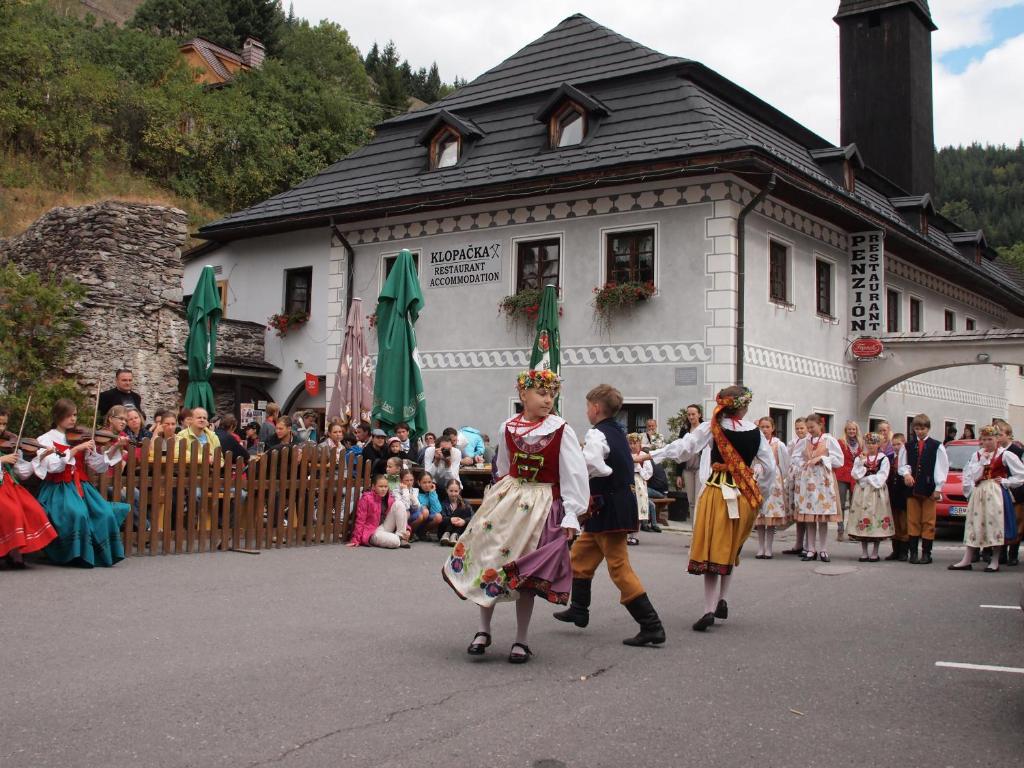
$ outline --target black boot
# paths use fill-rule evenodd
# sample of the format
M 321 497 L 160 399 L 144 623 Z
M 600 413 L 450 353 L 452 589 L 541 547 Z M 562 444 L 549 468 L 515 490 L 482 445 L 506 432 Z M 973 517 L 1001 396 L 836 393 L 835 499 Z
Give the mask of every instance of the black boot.
M 631 646 L 643 646 L 649 644 L 660 644 L 665 642 L 666 638 L 665 631 L 658 615 L 650 601 L 646 592 L 625 606 L 631 615 L 640 626 L 640 632 L 633 637 L 623 640 L 623 644 Z
M 883 559 L 887 561 L 897 561 L 901 559 L 901 556 L 903 547 L 903 543 L 895 539 L 891 539 L 892 552 Z
M 586 627 L 589 622 L 589 609 L 591 602 L 591 579 L 573 578 L 570 605 L 566 610 L 553 613 L 554 618 L 560 621 L 573 623 L 580 628 Z
M 918 553 L 918 547 L 919 537 L 911 537 L 908 544 L 909 560 L 909 564 L 920 564 L 920 559 Z
M 1020 542 L 1008 545 L 1007 550 L 1006 564 L 1010 566 L 1019 566 L 1019 556 Z
M 1004 546 L 999 549 L 998 565 L 1003 565 L 1007 564 L 1008 560 L 1007 547 Z
M 922 553 L 918 564 L 930 564 L 933 562 L 932 557 L 932 551 L 933 541 L 931 540 L 922 539 L 921 541 Z

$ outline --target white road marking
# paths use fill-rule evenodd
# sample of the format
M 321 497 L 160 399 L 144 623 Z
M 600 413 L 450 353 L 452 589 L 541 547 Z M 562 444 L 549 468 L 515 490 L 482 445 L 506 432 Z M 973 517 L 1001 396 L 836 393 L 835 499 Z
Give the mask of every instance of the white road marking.
M 982 608 L 995 609 L 1018 610 L 1022 610 L 1020 606 L 1012 605 L 993 605 L 983 604 L 978 607 Z
M 1024 668 L 1007 667 L 1001 666 L 972 664 L 968 663 L 938 661 L 934 664 L 939 667 L 943 667 L 981 671 L 1002 672 L 1020 674 L 1024 674 Z

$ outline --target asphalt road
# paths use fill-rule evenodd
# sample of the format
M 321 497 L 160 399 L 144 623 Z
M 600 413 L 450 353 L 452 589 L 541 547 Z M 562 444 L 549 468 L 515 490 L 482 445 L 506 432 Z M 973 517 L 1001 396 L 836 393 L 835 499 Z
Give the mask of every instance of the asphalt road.
M 234 553 L 133 558 L 112 569 L 82 571 L 39 565 L 27 572 L 0 572 L 0 767 L 103 766 L 443 766 L 548 768 L 594 766 L 958 766 L 1019 764 L 1024 746 L 1024 674 L 936 667 L 942 661 L 1024 668 L 1023 612 L 979 605 L 1018 605 L 1023 568 L 997 574 L 947 572 L 956 542 L 939 542 L 934 566 L 886 563 L 860 567 L 855 544 L 833 545 L 832 576 L 815 572 L 823 566 L 777 555 L 773 561 L 746 559 L 737 572 L 727 621 L 701 636 L 689 628 L 702 611 L 701 579 L 684 574 L 688 536 L 667 532 L 643 537 L 632 558 L 670 634 L 665 648 L 633 649 L 619 642 L 636 630 L 603 572 L 597 577 L 591 626 L 584 631 L 553 621 L 550 606 L 538 604 L 531 641 L 536 656 L 524 667 L 505 663 L 515 620 L 511 606 L 498 606 L 494 645 L 486 657 L 474 660 L 463 652 L 475 629 L 475 607 L 457 600 L 438 576 L 445 550 L 432 543 L 396 551 L 326 546 L 249 555 Z

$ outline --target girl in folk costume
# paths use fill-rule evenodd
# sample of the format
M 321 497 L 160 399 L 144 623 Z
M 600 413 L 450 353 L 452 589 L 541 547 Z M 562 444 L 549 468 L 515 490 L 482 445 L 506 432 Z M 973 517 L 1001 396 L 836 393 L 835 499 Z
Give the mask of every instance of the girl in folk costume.
M 572 579 L 569 551 L 566 545 L 580 530 L 579 516 L 586 511 L 589 499 L 588 469 L 576 434 L 564 420 L 551 412 L 561 386 L 561 379 L 550 370 L 529 370 L 518 376 L 518 390 L 524 411 L 505 422 L 499 431 L 504 443 L 495 461 L 499 480 L 489 488 L 482 503 L 454 547 L 442 570 L 442 576 L 460 598 L 472 600 L 479 606 L 479 629 L 466 651 L 473 656 L 483 655 L 491 643 L 491 620 L 496 602 L 516 601 L 517 633 L 508 658 L 510 663 L 525 663 L 532 654 L 527 642 L 535 594 L 560 605 L 567 603 Z
M 776 469 L 776 473 L 770 492 L 766 498 L 754 523 L 758 538 L 758 551 L 755 559 L 772 559 L 773 555 L 772 551 L 774 536 L 777 528 L 785 528 L 790 522 L 791 493 L 789 453 L 785 445 L 774 435 L 775 425 L 772 417 L 762 417 L 758 422 L 758 426 L 767 441 L 772 453 Z
M 794 507 L 794 494 L 796 483 L 796 478 L 801 466 L 800 456 L 801 452 L 797 447 L 807 435 L 806 421 L 802 416 L 794 421 L 794 438 L 789 441 L 786 446 L 790 461 L 788 483 L 788 495 L 789 507 L 791 514 Z M 805 548 L 806 534 L 806 523 L 796 522 L 795 526 L 796 532 L 796 540 L 794 546 L 787 550 L 783 550 L 783 554 L 803 556 L 806 552 Z
M 776 473 L 774 457 L 767 441 L 754 423 L 744 420 L 752 398 L 751 391 L 741 386 L 731 386 L 720 391 L 716 399 L 717 405 L 711 420 L 685 436 L 651 455 L 653 461 L 671 460 L 683 461 L 704 450 L 709 452 L 711 472 L 699 497 L 693 532 L 688 570 L 692 574 L 704 576 L 705 614 L 692 626 L 695 631 L 705 631 L 718 620 L 729 617 L 726 597 L 734 565 L 738 565 L 740 548 L 749 535 L 764 498 L 769 495 Z M 755 461 L 762 466 L 756 479 L 751 468 Z
M 843 464 L 843 453 L 838 443 L 830 434 L 823 434 L 820 417 L 815 413 L 806 417 L 807 437 L 796 447 L 800 466 L 796 479 L 794 497 L 794 514 L 796 521 L 806 523 L 806 552 L 802 561 L 812 561 L 819 558 L 823 562 L 831 562 L 827 550 L 828 522 L 838 522 L 841 518 L 838 500 L 838 489 L 833 471 Z
M 43 482 L 37 498 L 47 512 L 58 536 L 45 550 L 47 557 L 55 563 L 70 563 L 86 567 L 111 566 L 125 558 L 119 530 L 130 508 L 127 503 L 106 501 L 88 481 L 85 466 L 99 473 L 107 471 L 122 461 L 121 444 L 115 441 L 106 451 L 100 452 L 91 438 L 72 447 L 66 433 L 77 424 L 77 407 L 72 400 L 58 399 L 52 410 L 54 428 L 37 439 L 43 447 L 32 462 L 35 473 Z
M 993 547 L 991 561 L 984 571 L 995 572 L 999 570 L 999 554 L 1007 538 L 1015 538 L 1016 532 L 1008 489 L 1020 487 L 1024 482 L 1024 465 L 1016 455 L 997 445 L 998 432 L 995 427 L 987 425 L 980 429 L 981 447 L 969 460 L 962 473 L 964 493 L 969 497 L 964 529 L 965 554 L 959 562 L 948 566 L 949 570 L 971 570 L 973 560 L 982 548 Z
M 855 481 L 851 476 L 855 459 L 864 452 L 864 448 L 859 426 L 856 421 L 851 420 L 846 422 L 843 439 L 839 441 L 843 456 L 843 464 L 835 470 L 835 476 L 838 484 L 840 512 L 845 516 L 849 508 L 851 494 Z M 837 541 L 842 541 L 844 536 L 844 519 L 840 518 L 838 525 Z
M 56 537 L 56 533 L 42 508 L 31 494 L 19 484 L 18 480 L 26 480 L 32 473 L 31 464 L 23 459 L 16 444 L 12 452 L 0 456 L 0 559 L 5 559 L 13 569 L 24 569 L 26 565 L 21 555 L 41 550 Z M 10 412 L 0 405 L 0 435 L 5 434 Z M 17 438 L 11 434 L 12 440 Z
M 642 439 L 639 433 L 630 433 L 627 437 L 630 450 L 634 458 L 634 487 L 637 503 L 639 520 L 649 520 L 642 528 L 649 531 L 651 522 L 656 524 L 656 520 L 651 514 L 651 506 L 647 490 L 647 481 L 653 476 L 653 463 L 648 460 L 639 460 L 642 446 Z M 631 533 L 627 535 L 627 544 L 632 545 L 640 544 L 635 534 Z
M 881 450 L 882 437 L 875 433 L 868 433 L 864 438 L 864 453 L 856 457 L 850 475 L 855 485 L 852 496 L 847 531 L 850 538 L 860 542 L 863 550 L 859 562 L 879 562 L 879 547 L 881 540 L 892 537 L 894 531 L 888 489 L 888 480 L 892 470 L 892 462 Z M 869 542 L 872 548 L 869 556 Z

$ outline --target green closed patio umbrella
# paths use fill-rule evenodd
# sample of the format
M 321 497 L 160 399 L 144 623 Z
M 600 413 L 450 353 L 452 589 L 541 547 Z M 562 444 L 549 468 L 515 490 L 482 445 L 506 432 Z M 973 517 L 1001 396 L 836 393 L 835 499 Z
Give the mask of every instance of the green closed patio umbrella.
M 559 319 L 557 297 L 557 289 L 551 284 L 545 286 L 542 292 L 537 320 L 535 338 L 530 360 L 530 370 L 550 370 L 557 374 L 560 368 L 560 352 Z M 556 398 L 554 410 L 559 411 L 559 400 Z
M 378 351 L 375 373 L 372 418 L 379 421 L 384 428 L 403 422 L 407 424 L 413 436 L 422 436 L 427 430 L 426 404 L 416 345 L 415 325 L 424 302 L 412 256 L 409 250 L 401 250 L 380 294 L 376 310 L 376 323 Z
M 187 319 L 189 326 L 189 335 L 186 347 L 188 371 L 188 382 L 184 403 L 186 408 L 202 407 L 212 416 L 215 412 L 214 394 L 209 382 L 214 367 L 217 327 L 222 314 L 221 299 L 212 265 L 204 266 L 187 308 Z

